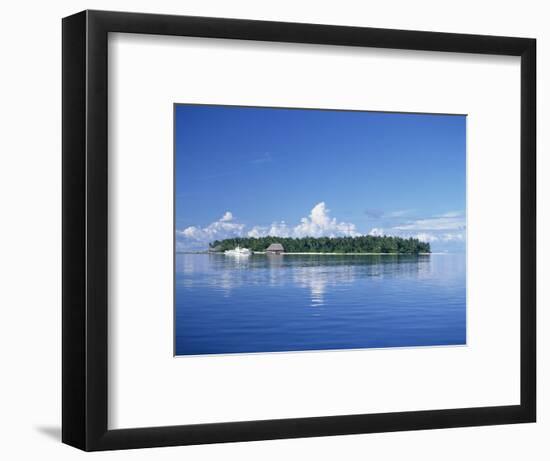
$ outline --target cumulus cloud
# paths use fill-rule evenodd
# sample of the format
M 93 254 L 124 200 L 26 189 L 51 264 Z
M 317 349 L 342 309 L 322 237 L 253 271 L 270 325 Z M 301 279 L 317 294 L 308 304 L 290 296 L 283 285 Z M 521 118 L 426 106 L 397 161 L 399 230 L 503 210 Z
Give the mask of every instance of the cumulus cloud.
M 294 236 L 301 237 L 309 236 L 314 237 L 327 236 L 331 237 L 340 236 L 356 236 L 360 235 L 357 231 L 355 225 L 351 223 L 339 222 L 334 218 L 329 217 L 330 210 L 326 207 L 325 202 L 319 202 L 311 211 L 309 217 L 302 218 L 300 224 L 294 228 Z
M 213 240 L 241 236 L 246 225 L 234 222 L 234 218 L 231 212 L 227 210 L 221 218 L 205 227 L 190 226 L 182 230 L 176 230 L 176 244 L 178 249 L 190 249 L 202 247 Z
M 385 229 L 379 228 L 373 228 L 369 231 L 368 235 L 373 236 L 381 236 L 385 235 L 384 230 Z
M 211 241 L 235 237 L 253 237 L 257 238 L 266 236 L 283 237 L 326 237 L 358 236 L 362 235 L 357 229 L 355 224 L 338 220 L 330 215 L 330 211 L 324 202 L 319 202 L 311 210 L 308 216 L 303 217 L 298 224 L 292 226 L 283 221 L 276 221 L 268 225 L 256 225 L 248 226 L 238 222 L 231 211 L 227 211 L 217 220 L 204 227 L 192 226 L 176 231 L 176 244 L 178 250 L 186 250 L 205 249 Z M 402 223 L 389 228 L 373 227 L 367 234 L 373 236 L 381 236 L 386 235 L 407 238 L 412 237 L 428 243 L 436 242 L 440 244 L 456 242 L 463 242 L 465 238 L 465 221 L 464 214 L 460 212 L 449 212 L 436 216 L 414 220 L 406 220 Z M 395 217 L 402 212 L 394 212 Z
M 292 236 L 292 229 L 283 221 L 271 223 L 271 226 L 254 226 L 251 230 L 247 232 L 247 237 L 262 237 L 269 236 L 284 237 L 288 237 Z
M 254 226 L 251 230 L 247 232 L 247 236 L 250 237 L 257 238 L 262 237 L 267 235 L 267 227 L 258 226 Z
M 233 215 L 230 211 L 226 211 L 220 220 L 220 222 L 229 222 L 233 220 Z
M 226 238 L 247 236 L 256 238 L 268 236 L 283 237 L 314 237 L 327 236 L 331 237 L 344 236 L 356 236 L 360 235 L 354 224 L 340 221 L 330 216 L 330 211 L 326 206 L 325 202 L 319 202 L 312 209 L 309 215 L 301 219 L 299 224 L 293 227 L 288 225 L 285 221 L 274 222 L 268 226 L 262 226 L 256 225 L 249 228 L 244 224 L 237 222 L 230 211 L 226 211 L 221 218 L 205 227 L 192 226 L 176 231 L 177 241 L 177 248 L 181 250 L 204 248 L 211 242 L 215 240 L 221 240 Z

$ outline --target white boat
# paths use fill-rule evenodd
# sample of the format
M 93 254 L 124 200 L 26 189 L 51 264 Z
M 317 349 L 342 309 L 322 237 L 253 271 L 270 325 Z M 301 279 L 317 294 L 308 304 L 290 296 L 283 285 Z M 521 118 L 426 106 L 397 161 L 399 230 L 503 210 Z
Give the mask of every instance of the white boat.
M 238 246 L 234 249 L 225 251 L 224 254 L 230 256 L 248 256 L 252 254 L 251 250 L 250 250 L 246 248 L 242 248 Z

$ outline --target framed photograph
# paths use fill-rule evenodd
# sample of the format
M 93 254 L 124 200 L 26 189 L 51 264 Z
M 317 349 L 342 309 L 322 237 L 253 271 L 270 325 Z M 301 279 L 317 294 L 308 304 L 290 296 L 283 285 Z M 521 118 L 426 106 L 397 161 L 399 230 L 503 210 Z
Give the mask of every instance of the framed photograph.
M 85 11 L 63 19 L 63 442 L 87 451 L 534 422 L 536 418 L 536 43 L 534 39 L 229 19 L 92 11 Z

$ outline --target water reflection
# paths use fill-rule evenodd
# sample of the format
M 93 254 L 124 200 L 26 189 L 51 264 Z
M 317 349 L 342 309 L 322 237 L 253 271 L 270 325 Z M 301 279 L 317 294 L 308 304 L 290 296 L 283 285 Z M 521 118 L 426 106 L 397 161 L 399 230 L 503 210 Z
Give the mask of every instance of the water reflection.
M 464 255 L 430 255 L 422 256 L 388 255 L 254 255 L 244 258 L 233 258 L 218 254 L 177 254 L 175 259 L 176 325 L 176 354 L 191 354 L 405 346 L 410 345 L 465 344 L 465 292 L 466 271 Z
M 293 269 L 293 280 L 299 287 L 310 289 L 310 306 L 317 307 L 324 305 L 325 301 L 325 295 L 328 286 L 334 287 L 338 286 L 340 289 L 346 285 L 350 285 L 355 281 L 357 277 L 361 275 L 355 266 L 338 266 L 334 267 L 322 266 L 307 266 L 297 267 Z
M 233 290 L 247 286 L 269 286 L 274 287 L 291 284 L 304 289 L 308 289 L 310 294 L 310 306 L 317 307 L 324 305 L 327 288 L 341 290 L 355 283 L 358 279 L 376 277 L 381 279 L 398 277 L 403 278 L 411 277 L 420 278 L 429 277 L 433 270 L 431 262 L 433 257 L 429 255 L 257 255 L 238 258 L 217 254 L 176 254 L 176 283 L 189 288 L 207 286 L 222 292 L 225 296 L 229 296 Z

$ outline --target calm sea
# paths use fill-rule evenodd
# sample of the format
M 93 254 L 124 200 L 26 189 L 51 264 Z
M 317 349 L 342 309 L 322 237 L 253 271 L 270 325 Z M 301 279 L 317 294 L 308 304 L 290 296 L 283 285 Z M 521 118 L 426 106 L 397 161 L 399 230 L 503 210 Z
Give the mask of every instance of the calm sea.
M 458 345 L 466 343 L 466 279 L 464 254 L 451 254 L 419 256 L 375 255 L 295 255 L 235 257 L 207 254 L 176 254 L 175 346 L 177 355 L 213 354 L 370 348 L 405 346 Z

